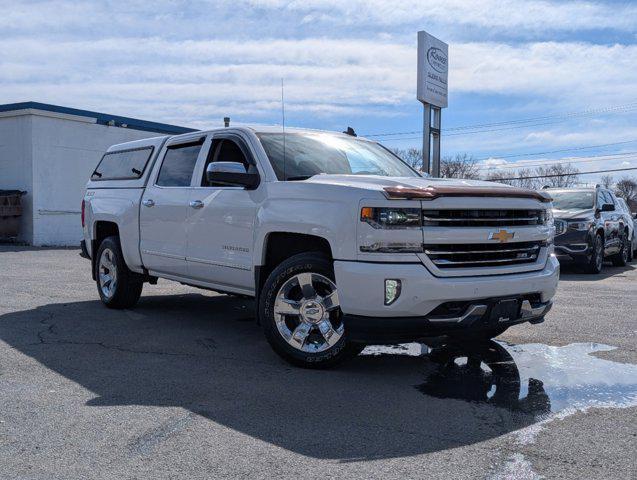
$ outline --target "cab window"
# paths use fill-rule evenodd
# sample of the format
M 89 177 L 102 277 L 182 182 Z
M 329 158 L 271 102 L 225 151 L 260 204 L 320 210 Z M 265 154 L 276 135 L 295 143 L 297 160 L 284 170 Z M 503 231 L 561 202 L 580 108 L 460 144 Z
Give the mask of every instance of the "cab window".
M 201 184 L 201 186 L 216 186 L 207 181 L 206 171 L 209 164 L 215 162 L 234 162 L 243 164 L 247 172 L 250 168 L 254 168 L 249 161 L 244 149 L 235 141 L 231 139 L 223 138 L 221 139 L 214 139 L 211 146 L 204 168 Z

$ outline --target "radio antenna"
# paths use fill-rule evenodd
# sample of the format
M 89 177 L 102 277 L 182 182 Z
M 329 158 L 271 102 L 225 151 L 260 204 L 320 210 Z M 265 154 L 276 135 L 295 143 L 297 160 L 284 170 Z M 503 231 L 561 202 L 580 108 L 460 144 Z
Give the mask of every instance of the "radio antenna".
M 284 96 L 284 85 L 283 78 L 281 78 L 281 109 L 282 119 L 283 141 L 283 178 L 285 182 L 287 180 L 286 173 L 286 146 L 285 123 L 285 119 Z

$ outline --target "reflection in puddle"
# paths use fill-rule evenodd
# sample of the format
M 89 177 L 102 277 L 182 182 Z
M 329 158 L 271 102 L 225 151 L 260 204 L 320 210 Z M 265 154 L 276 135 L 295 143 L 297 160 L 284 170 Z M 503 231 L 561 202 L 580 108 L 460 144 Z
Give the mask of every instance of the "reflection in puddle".
M 416 387 L 423 394 L 441 398 L 452 398 L 504 407 L 513 411 L 541 416 L 550 412 L 575 411 L 593 407 L 627 407 L 637 405 L 637 365 L 620 363 L 596 357 L 591 353 L 614 350 L 614 347 L 591 343 L 580 343 L 557 347 L 540 344 L 511 345 L 501 342 L 490 341 L 482 345 L 447 346 L 431 350 L 419 344 L 410 344 L 381 347 L 368 347 L 363 354 L 372 355 L 400 355 L 427 356 L 432 361 L 427 366 L 424 382 Z

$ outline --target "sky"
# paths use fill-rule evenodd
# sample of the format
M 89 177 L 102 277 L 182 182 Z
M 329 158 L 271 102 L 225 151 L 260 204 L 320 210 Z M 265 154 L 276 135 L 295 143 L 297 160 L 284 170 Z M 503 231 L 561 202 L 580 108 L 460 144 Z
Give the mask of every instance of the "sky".
M 153 1 L 0 1 L 0 103 L 37 101 L 199 128 L 220 126 L 225 115 L 235 123 L 281 124 L 281 78 L 284 83 L 286 125 L 342 131 L 350 125 L 360 134 L 372 136 L 390 147 L 404 148 L 421 145 L 422 106 L 416 99 L 417 30 L 425 30 L 449 44 L 449 106 L 442 113 L 442 155 L 469 154 L 480 160 L 481 167 L 514 171 L 513 167 L 571 160 L 580 171 L 637 167 L 637 2 L 607 1 L 484 0 L 480 1 L 281 0 Z M 594 183 L 600 176 L 592 174 L 581 179 Z M 637 170 L 613 175 L 637 175 Z

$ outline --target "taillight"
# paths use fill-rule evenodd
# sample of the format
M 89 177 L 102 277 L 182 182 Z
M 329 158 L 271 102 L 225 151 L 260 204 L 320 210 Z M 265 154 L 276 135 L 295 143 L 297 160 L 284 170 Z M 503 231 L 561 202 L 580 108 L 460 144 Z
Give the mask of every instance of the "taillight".
M 81 223 L 83 229 L 85 225 L 85 201 L 83 198 L 81 205 Z

